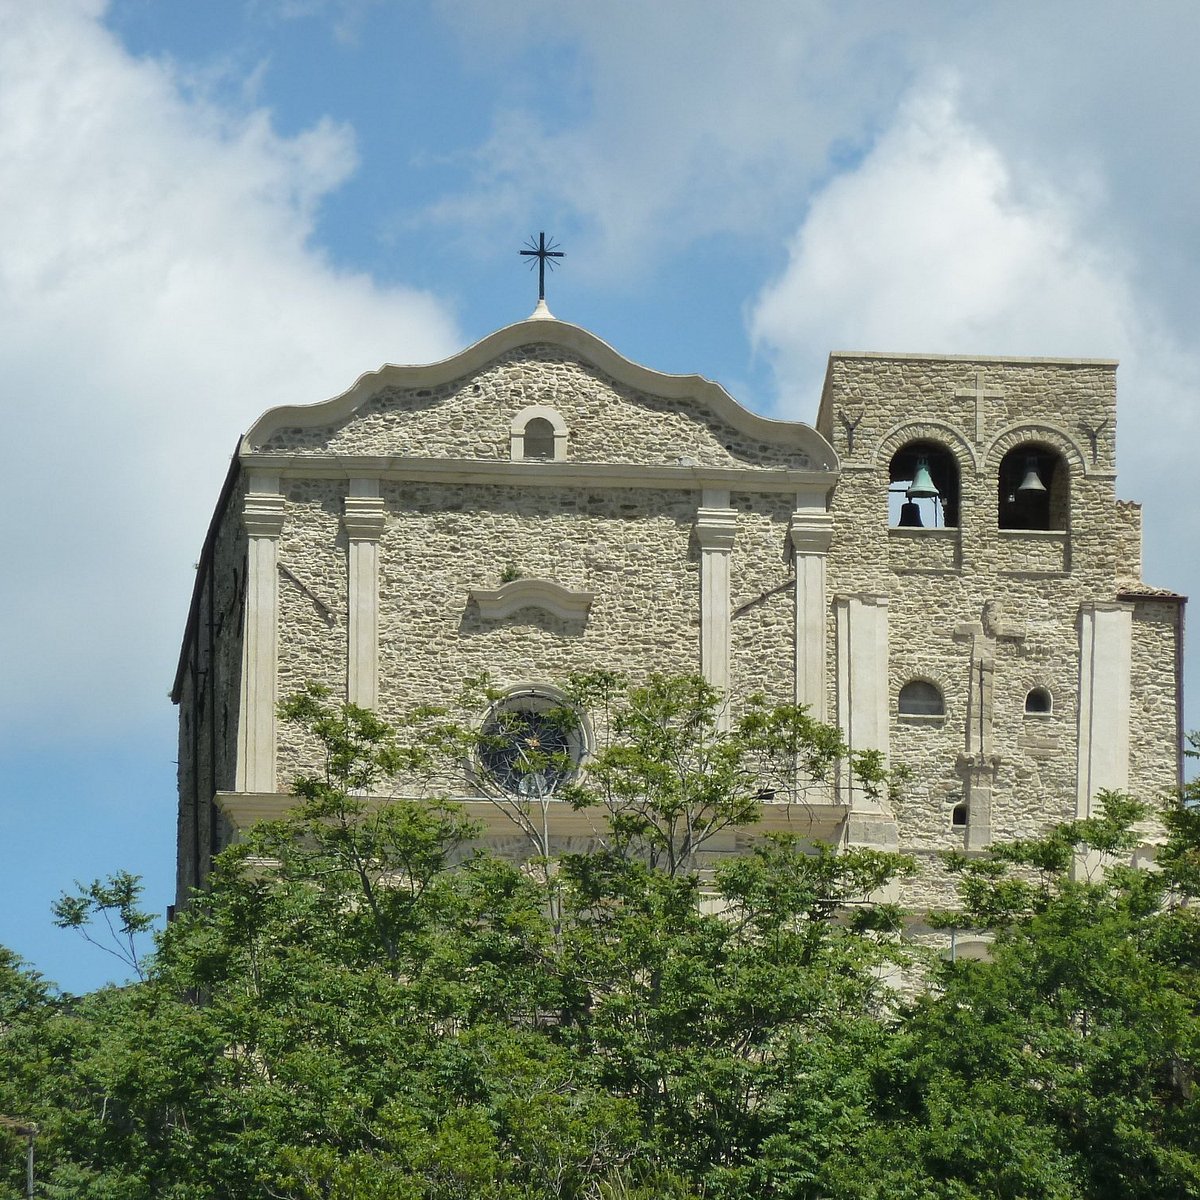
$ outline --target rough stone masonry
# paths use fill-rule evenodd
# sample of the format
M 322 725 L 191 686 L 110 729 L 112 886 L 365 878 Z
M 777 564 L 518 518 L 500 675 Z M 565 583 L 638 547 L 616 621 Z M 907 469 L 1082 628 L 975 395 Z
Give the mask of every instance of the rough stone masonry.
M 286 810 L 293 774 L 312 765 L 313 746 L 275 720 L 276 701 L 312 679 L 394 721 L 414 702 L 452 702 L 464 678 L 486 672 L 507 694 L 499 703 L 536 714 L 571 670 L 700 672 L 728 694 L 730 713 L 752 691 L 802 703 L 840 726 L 854 750 L 877 749 L 914 773 L 895 809 L 862 794 L 845 775 L 805 806 L 766 805 L 763 824 L 838 843 L 904 848 L 924 864 L 902 899 L 919 909 L 946 897 L 937 851 L 972 850 L 1090 811 L 1097 791 L 1120 787 L 1153 798 L 1179 781 L 1182 597 L 1141 581 L 1139 506 L 1115 498 L 1115 362 L 832 353 L 815 426 L 758 417 L 700 376 L 667 376 L 629 362 L 587 331 L 541 315 L 499 331 L 442 364 L 382 368 L 327 403 L 267 411 L 243 438 L 205 542 L 173 693 L 180 712 L 178 902 L 205 877 L 213 854 L 254 820 Z M 463 779 L 446 781 L 490 826 L 497 843 L 512 843 L 502 818 Z M 556 845 L 584 845 L 595 831 L 566 809 L 554 812 Z M 717 843 L 713 853 L 737 852 L 744 834 Z M 586 735 L 572 751 L 586 767 Z

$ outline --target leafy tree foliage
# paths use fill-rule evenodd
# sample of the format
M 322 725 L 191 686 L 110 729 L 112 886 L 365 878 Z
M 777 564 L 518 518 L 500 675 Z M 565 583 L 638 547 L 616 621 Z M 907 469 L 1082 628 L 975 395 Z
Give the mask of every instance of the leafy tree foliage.
M 595 768 L 566 797 L 610 815 L 613 832 L 601 848 L 531 869 L 475 851 L 472 825 L 444 799 L 380 800 L 396 773 L 436 775 L 474 736 L 428 709 L 400 736 L 372 715 L 310 691 L 283 706 L 320 747 L 320 769 L 296 781 L 297 810 L 223 853 L 205 890 L 162 934 L 143 981 L 77 998 L 60 995 L 6 953 L 0 953 L 0 1112 L 36 1122 L 40 1197 L 472 1200 L 708 1200 L 909 1197 L 1176 1197 L 1200 1192 L 1197 1104 L 1200 814 L 1185 803 L 1169 809 L 1155 871 L 1123 867 L 1145 810 L 1122 796 L 1106 796 L 1103 817 L 956 862 L 962 904 L 944 923 L 989 931 L 989 961 L 926 964 L 929 986 L 905 1004 L 890 984 L 918 977 L 895 906 L 870 900 L 913 866 L 900 857 L 767 838 L 702 880 L 695 861 L 708 829 L 753 819 L 762 789 L 798 796 L 844 752 L 839 738 L 797 709 L 752 706 L 746 719 L 723 731 L 711 697 L 697 681 L 654 680 L 634 692 L 592 677 L 575 694 L 611 706 Z M 0 1130 L 0 1197 L 23 1194 L 23 1143 Z M 62 914 L 76 928 L 105 917 L 106 884 Z M 120 890 L 120 902 L 137 928 L 136 892 Z

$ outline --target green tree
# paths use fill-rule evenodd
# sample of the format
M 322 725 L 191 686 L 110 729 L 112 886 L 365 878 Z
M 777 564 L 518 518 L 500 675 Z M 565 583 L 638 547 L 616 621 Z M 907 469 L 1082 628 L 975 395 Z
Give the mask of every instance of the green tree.
M 904 1003 L 893 984 L 916 979 L 898 908 L 871 900 L 913 866 L 904 858 L 769 838 L 704 876 L 697 855 L 712 824 L 754 819 L 764 790 L 796 797 L 845 751 L 799 709 L 758 704 L 726 731 L 697 681 L 650 680 L 642 691 L 592 679 L 607 699 L 596 777 L 568 795 L 616 821 L 605 846 L 530 869 L 471 849 L 472 827 L 446 799 L 387 800 L 395 781 L 444 777 L 449 747 L 470 748 L 475 732 L 430 709 L 401 731 L 310 690 L 282 709 L 310 733 L 318 769 L 296 781 L 297 810 L 222 853 L 205 888 L 161 935 L 142 982 L 70 999 L 0 954 L 0 1105 L 38 1126 L 39 1194 L 57 1198 L 444 1200 L 750 1200 L 909 1197 L 1178 1197 L 1200 1192 L 1197 1102 L 1200 814 L 1190 802 L 1169 809 L 1155 871 L 1123 867 L 1144 810 L 1121 796 L 1107 796 L 1102 817 L 956 862 L 962 905 L 946 922 L 990 931 L 991 960 L 938 964 L 924 993 Z M 0 1196 L 19 1195 L 23 1145 L 1 1134 Z
M 989 959 L 942 964 L 934 985 L 914 1003 L 876 1066 L 871 1122 L 856 1146 L 843 1152 L 829 1174 L 842 1182 L 828 1194 L 847 1197 L 924 1196 L 1159 1198 L 1200 1195 L 1200 1109 L 1194 1084 L 1200 1055 L 1200 931 L 1195 908 L 1200 825 L 1193 794 L 1165 810 L 1166 841 L 1152 870 L 1127 866 L 1146 807 L 1116 793 L 1103 795 L 1101 817 L 1062 825 L 1044 837 L 997 846 L 981 857 L 952 860 L 960 879 L 961 911 L 943 916 L 945 924 L 990 931 Z

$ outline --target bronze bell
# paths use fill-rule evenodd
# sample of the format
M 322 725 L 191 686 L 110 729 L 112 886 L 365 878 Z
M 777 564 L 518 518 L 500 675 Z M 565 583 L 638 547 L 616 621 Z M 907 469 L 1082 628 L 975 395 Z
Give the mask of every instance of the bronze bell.
M 1018 494 L 1045 493 L 1046 489 L 1037 472 L 1037 459 L 1031 456 L 1026 459 L 1026 469 L 1024 477 L 1017 490 Z
M 917 468 L 907 492 L 907 496 L 910 501 L 923 498 L 935 498 L 941 495 L 933 483 L 928 468 L 927 458 L 920 458 L 917 464 Z

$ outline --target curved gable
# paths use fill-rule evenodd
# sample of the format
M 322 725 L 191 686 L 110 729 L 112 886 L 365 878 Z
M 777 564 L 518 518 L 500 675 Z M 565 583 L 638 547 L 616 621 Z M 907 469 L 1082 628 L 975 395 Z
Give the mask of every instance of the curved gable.
M 583 462 L 692 465 L 709 467 L 838 469 L 836 454 L 824 438 L 808 425 L 762 417 L 744 408 L 718 385 L 697 375 L 669 375 L 630 362 L 588 331 L 556 320 L 532 319 L 503 328 L 449 359 L 425 366 L 387 366 L 361 377 L 346 393 L 320 404 L 274 408 L 259 418 L 241 441 L 242 454 L 430 457 L 508 460 L 513 417 L 534 405 L 555 410 L 570 430 L 568 457 Z

